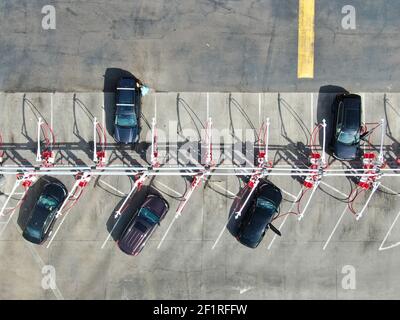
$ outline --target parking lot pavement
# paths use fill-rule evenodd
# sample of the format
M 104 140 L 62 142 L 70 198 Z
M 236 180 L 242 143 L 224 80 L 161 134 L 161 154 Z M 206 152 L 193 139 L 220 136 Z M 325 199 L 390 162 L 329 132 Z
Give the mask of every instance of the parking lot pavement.
M 161 91 L 225 91 L 253 92 L 266 91 L 315 91 L 325 83 L 342 83 L 354 91 L 398 91 L 400 76 L 396 67 L 399 63 L 397 14 L 400 4 L 395 0 L 381 0 L 377 1 L 353 0 L 351 4 L 355 10 L 355 28 L 345 29 L 341 20 L 347 21 L 346 1 L 335 1 L 321 0 L 316 2 L 315 11 L 314 79 L 297 79 L 299 2 L 295 0 L 281 2 L 273 0 L 248 2 L 226 1 L 219 3 L 204 1 L 189 1 L 172 4 L 165 0 L 137 1 L 128 4 L 122 0 L 110 2 L 64 1 L 52 1 L 56 14 L 56 30 L 43 30 L 41 22 L 45 15 L 41 13 L 44 3 L 22 0 L 17 3 L 2 1 L 0 5 L 3 13 L 0 36 L 2 41 L 0 89 L 6 91 L 103 91 L 105 69 L 115 66 L 128 70 L 151 87 Z
M 301 222 L 295 214 L 287 214 L 274 221 L 274 225 L 282 231 L 282 238 L 268 231 L 256 252 L 241 246 L 235 239 L 237 202 L 247 179 L 233 176 L 213 176 L 200 183 L 188 200 L 180 216 L 176 217 L 176 211 L 183 203 L 192 178 L 180 176 L 159 176 L 146 179 L 144 185 L 130 200 L 128 208 L 117 221 L 114 216 L 133 186 L 134 177 L 118 176 L 93 177 L 74 207 L 58 219 L 50 239 L 42 246 L 33 246 L 22 240 L 21 229 L 39 188 L 29 190 L 29 201 L 18 209 L 0 236 L 0 256 L 6 257 L 0 282 L 8 290 L 1 297 L 14 299 L 19 298 L 59 299 L 64 298 L 148 299 L 157 298 L 196 299 L 207 298 L 258 299 L 305 298 L 370 298 L 376 290 L 382 291 L 380 298 L 396 298 L 397 282 L 397 259 L 400 201 L 397 178 L 387 177 L 380 180 L 381 186 L 372 197 L 362 218 L 357 222 L 348 207 L 348 196 L 356 185 L 345 177 L 324 177 L 311 199 L 312 191 L 307 191 L 298 203 L 304 189 L 298 178 L 291 176 L 271 176 L 270 180 L 282 189 L 283 197 L 281 213 L 300 213 L 309 204 Z M 0 121 L 6 155 L 4 165 L 21 164 L 21 158 L 26 158 L 29 163 L 35 164 L 36 124 L 38 112 L 44 120 L 53 123 L 57 146 L 56 165 L 78 165 L 80 160 L 87 165 L 93 165 L 89 141 L 93 138 L 93 116 L 105 126 L 107 133 L 109 165 L 148 165 L 149 157 L 145 155 L 151 143 L 151 120 L 156 114 L 159 137 L 160 160 L 163 165 L 194 165 L 201 160 L 199 140 L 203 138 L 207 115 L 213 119 L 213 157 L 217 166 L 247 166 L 246 157 L 255 163 L 253 146 L 262 122 L 266 117 L 270 118 L 270 157 L 276 167 L 305 166 L 308 162 L 310 131 L 325 118 L 330 123 L 330 104 L 334 95 L 325 88 L 320 93 L 254 93 L 210 93 L 207 109 L 207 93 L 153 93 L 144 97 L 142 108 L 142 126 L 140 152 L 115 145 L 112 138 L 112 108 L 114 98 L 112 94 L 92 93 L 73 93 L 54 93 L 52 107 L 50 93 L 13 94 L 0 94 L 5 116 Z M 170 211 L 139 256 L 130 258 L 118 249 L 116 241 L 148 192 L 158 192 L 169 202 Z M 399 129 L 396 125 L 400 101 L 397 94 L 362 93 L 365 122 L 377 122 L 383 117 L 389 124 L 385 132 L 384 149 L 389 166 L 394 166 L 393 158 L 398 154 Z M 48 265 L 55 267 L 57 278 L 57 290 L 43 290 L 41 284 L 43 277 L 42 268 Z M 342 288 L 343 268 L 349 265 L 357 270 L 357 290 L 351 291 Z M 10 175 L 1 190 L 0 204 L 4 203 L 15 181 Z M 355 199 L 353 206 L 356 213 L 361 210 L 371 193 L 365 192 Z M 379 127 L 370 138 L 374 150 L 380 146 Z M 59 176 L 70 191 L 75 181 L 72 176 Z M 224 157 L 220 155 L 220 146 L 235 143 L 241 147 L 224 149 Z M 186 145 L 192 147 L 192 157 L 177 151 Z M 341 168 L 347 164 L 329 160 L 330 168 Z M 16 205 L 20 194 L 13 197 L 9 206 Z M 15 108 L 24 111 L 16 114 Z

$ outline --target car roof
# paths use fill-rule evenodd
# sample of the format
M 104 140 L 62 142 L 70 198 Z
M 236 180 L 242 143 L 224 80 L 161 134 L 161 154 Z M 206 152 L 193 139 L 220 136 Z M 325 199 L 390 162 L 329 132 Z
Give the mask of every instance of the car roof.
M 50 182 L 45 185 L 41 194 L 51 195 L 60 196 L 61 199 L 61 197 L 66 195 L 67 191 L 65 186 L 59 182 Z
M 162 197 L 158 195 L 153 194 L 149 194 L 146 198 L 142 206 L 142 207 L 146 207 L 159 216 L 161 216 L 164 212 L 164 211 L 169 209 L 169 205 L 167 201 Z
M 131 88 L 135 88 L 136 86 L 136 82 L 134 78 L 128 77 L 123 77 L 119 79 L 118 83 L 118 87 Z
M 339 98 L 343 103 L 346 109 L 347 108 L 361 108 L 361 96 L 354 94 L 343 94 L 339 96 Z
M 45 222 L 51 213 L 51 212 L 42 207 L 38 206 L 35 206 L 34 212 L 32 214 L 27 225 L 28 226 L 33 229 L 41 231 Z
M 271 182 L 266 180 L 264 180 L 261 184 L 258 189 L 257 196 L 261 196 L 266 199 L 272 202 L 273 202 L 276 207 L 280 207 L 279 206 L 282 200 L 282 194 L 280 190 L 280 189 Z

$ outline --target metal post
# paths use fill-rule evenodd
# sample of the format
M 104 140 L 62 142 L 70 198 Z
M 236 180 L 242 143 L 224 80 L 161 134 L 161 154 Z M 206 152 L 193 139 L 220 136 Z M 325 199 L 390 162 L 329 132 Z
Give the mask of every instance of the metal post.
M 265 150 L 265 157 L 264 159 L 265 163 L 268 163 L 269 153 L 269 132 L 270 124 L 270 120 L 269 116 L 266 120 L 266 133 Z
M 79 185 L 80 181 L 78 180 L 76 180 L 71 190 L 61 206 L 56 215 L 56 219 L 57 218 L 62 215 L 62 210 L 63 210 L 70 199 L 75 192 Z
M 323 134 L 323 141 L 322 152 L 322 156 L 321 160 L 324 167 L 325 167 L 326 163 L 326 156 L 325 152 L 326 148 L 326 126 L 327 128 L 326 120 L 324 119 L 322 120 Z
M 37 149 L 36 160 L 37 162 L 41 162 L 42 161 L 41 154 L 41 141 L 40 137 L 42 121 L 41 117 L 38 118 L 37 135 Z
M 93 124 L 93 135 L 94 139 L 93 140 L 93 162 L 97 163 L 98 162 L 97 151 L 97 121 L 96 117 L 94 117 Z
M 129 200 L 133 193 L 136 191 L 140 184 L 142 184 L 147 177 L 148 176 L 145 172 L 142 176 L 135 181 L 133 186 L 130 191 L 125 198 L 123 202 L 119 208 L 115 213 L 114 217 L 117 218 L 121 215 L 121 212 L 124 207 Z
M 381 119 L 381 137 L 380 146 L 380 150 L 378 158 L 379 163 L 382 164 L 384 161 L 383 148 L 384 144 L 385 130 L 385 120 L 383 119 Z
M 207 166 L 211 166 L 212 164 L 212 121 L 211 117 L 208 119 L 206 131 L 206 139 L 207 149 L 207 153 L 205 161 L 205 165 Z
M 179 205 L 176 211 L 175 217 L 178 218 L 181 214 L 183 210 L 194 191 L 198 186 L 202 180 L 204 176 L 204 172 L 201 176 L 195 176 L 194 179 L 195 179 L 191 185 L 191 187 L 187 193 L 185 194 L 183 202 Z
M 235 211 L 235 218 L 236 220 L 240 217 L 243 210 L 247 204 L 250 199 L 252 195 L 255 191 L 256 190 L 258 185 L 260 181 L 259 177 L 255 182 L 250 192 L 242 206 L 236 213 Z
M 158 148 L 157 144 L 156 127 L 156 119 L 154 116 L 152 119 L 152 137 L 151 156 L 151 164 L 153 167 L 157 167 L 158 165 Z

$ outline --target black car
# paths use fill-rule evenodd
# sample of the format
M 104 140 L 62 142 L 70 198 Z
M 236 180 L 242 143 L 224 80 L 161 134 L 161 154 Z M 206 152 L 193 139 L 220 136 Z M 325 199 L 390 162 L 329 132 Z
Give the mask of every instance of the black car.
M 280 233 L 271 223 L 275 215 L 278 211 L 278 209 L 282 200 L 282 194 L 279 188 L 267 180 L 261 180 L 251 198 L 242 212 L 243 217 L 239 227 L 237 238 L 239 242 L 248 247 L 252 248 L 256 248 L 264 237 L 265 233 L 269 228 L 279 235 Z
M 139 113 L 140 95 L 137 81 L 133 78 L 121 78 L 118 82 L 116 92 L 116 102 L 115 125 L 114 138 L 118 143 L 129 144 L 138 142 L 139 138 Z
M 361 118 L 362 114 L 362 104 L 360 95 L 350 94 L 342 94 L 337 96 L 332 106 L 333 119 L 332 128 L 331 148 L 334 157 L 340 160 L 354 160 L 360 156 L 360 140 L 362 124 Z
M 33 209 L 33 211 L 23 232 L 23 237 L 30 242 L 37 244 L 43 243 L 47 238 L 54 224 L 57 212 L 66 198 L 68 193 L 64 185 L 58 182 L 49 182 L 44 187 Z
M 163 220 L 169 209 L 169 204 L 165 199 L 157 195 L 151 194 L 146 197 L 144 202 L 134 217 L 127 226 L 120 238 L 118 242 L 119 248 L 125 253 L 131 255 L 138 255 L 144 247 L 147 240 L 152 234 L 160 223 Z

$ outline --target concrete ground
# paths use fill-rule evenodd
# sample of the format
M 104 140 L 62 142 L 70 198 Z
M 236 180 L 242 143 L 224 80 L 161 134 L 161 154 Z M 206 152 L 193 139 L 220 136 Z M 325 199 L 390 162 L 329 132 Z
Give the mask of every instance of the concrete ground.
M 160 176 L 146 180 L 145 186 L 133 196 L 131 208 L 116 222 L 114 215 L 132 186 L 132 178 L 109 176 L 92 179 L 76 206 L 58 220 L 51 239 L 41 246 L 33 246 L 22 239 L 21 232 L 41 184 L 52 177 L 43 177 L 28 192 L 27 199 L 9 220 L 4 216 L 0 221 L 0 271 L 1 299 L 297 299 L 399 299 L 400 282 L 397 269 L 399 262 L 398 247 L 400 226 L 397 220 L 400 208 L 400 201 L 397 177 L 383 178 L 381 187 L 373 196 L 364 216 L 358 222 L 347 208 L 346 199 L 355 184 L 345 177 L 325 177 L 314 195 L 301 222 L 293 215 L 287 215 L 274 223 L 282 232 L 282 238 L 276 237 L 270 230 L 258 248 L 253 251 L 239 244 L 231 233 L 232 222 L 229 218 L 245 182 L 238 177 L 216 176 L 211 178 L 194 192 L 180 217 L 175 220 L 175 212 L 191 182 L 187 178 Z M 78 93 L 35 93 L 1 93 L 0 100 L 3 112 L 0 121 L 5 153 L 3 166 L 18 165 L 35 165 L 36 121 L 39 116 L 54 126 L 56 165 L 93 165 L 90 142 L 93 138 L 93 117 L 107 128 L 107 159 L 110 166 L 148 164 L 147 151 L 151 140 L 150 127 L 151 119 L 156 115 L 159 134 L 160 159 L 163 165 L 194 165 L 202 160 L 195 149 L 204 134 L 205 121 L 211 116 L 213 124 L 214 159 L 219 166 L 254 166 L 254 143 L 263 120 L 268 116 L 271 122 L 270 143 L 270 157 L 276 167 L 304 166 L 309 149 L 310 133 L 316 124 L 326 118 L 329 124 L 333 88 L 322 88 L 319 93 L 210 93 L 207 107 L 207 93 L 153 93 L 143 98 L 141 144 L 134 150 L 116 145 L 112 138 L 112 110 L 114 95 L 98 92 Z M 158 191 L 169 201 L 170 211 L 139 256 L 131 257 L 119 251 L 115 241 L 148 191 Z M 390 166 L 394 166 L 393 159 L 399 155 L 400 128 L 396 125 L 400 116 L 400 95 L 393 93 L 360 93 L 363 99 L 363 118 L 365 123 L 376 123 L 382 118 L 387 121 L 384 144 L 385 156 Z M 298 180 L 291 176 L 275 177 L 270 179 L 283 190 L 282 213 L 298 210 L 296 202 L 302 188 Z M 45 265 L 54 267 L 57 287 L 42 289 L 46 272 Z M 14 183 L 15 176 L 9 176 L 0 196 L 0 204 L 4 202 Z M 348 265 L 355 270 L 355 288 L 347 289 L 346 284 Z M 369 196 L 368 191 L 353 204 L 359 212 Z M 373 148 L 379 146 L 379 130 L 370 137 Z M 74 182 L 73 177 L 58 177 L 70 189 Z M 330 168 L 342 168 L 345 164 L 329 158 Z M 21 196 L 21 187 L 14 196 L 9 206 L 15 205 Z M 302 210 L 311 193 L 307 191 L 299 205 Z M 181 151 L 188 144 L 195 150 L 189 155 Z
M 158 91 L 263 92 L 267 91 L 314 92 L 325 84 L 340 84 L 352 91 L 378 92 L 383 91 L 399 92 L 400 76 L 399 66 L 400 58 L 398 13 L 400 4 L 397 0 L 366 0 L 338 1 L 316 0 L 315 23 L 315 70 L 314 79 L 297 79 L 298 37 L 298 0 L 264 0 L 244 1 L 222 0 L 192 0 L 188 1 L 144 0 L 131 1 L 121 0 L 72 1 L 56 0 L 50 3 L 56 8 L 56 30 L 42 30 L 42 7 L 49 4 L 47 0 L 1 0 L 0 5 L 0 90 L 17 92 L 52 91 L 110 91 L 105 80 L 115 74 L 115 68 L 129 70 L 137 77 Z M 356 29 L 342 29 L 343 7 L 350 4 L 356 9 Z

